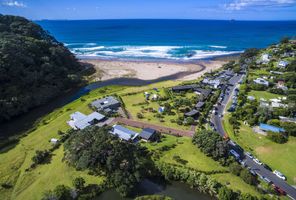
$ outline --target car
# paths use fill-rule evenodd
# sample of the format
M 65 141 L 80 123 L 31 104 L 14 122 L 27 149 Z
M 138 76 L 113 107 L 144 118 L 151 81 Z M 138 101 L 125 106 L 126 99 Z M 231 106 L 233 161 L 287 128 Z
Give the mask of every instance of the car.
M 253 160 L 256 164 L 260 165 L 264 164 L 257 159 L 258 158 L 253 158 Z
M 286 180 L 286 177 L 280 172 L 276 170 L 274 170 L 273 173 L 278 177 L 283 180 Z
M 254 158 L 252 154 L 249 152 L 244 153 L 247 154 L 245 155 L 252 159 Z
M 219 117 L 222 118 L 223 116 L 223 114 L 219 114 Z
M 286 192 L 279 187 L 273 184 L 272 185 L 273 187 L 276 192 L 280 195 L 286 195 Z

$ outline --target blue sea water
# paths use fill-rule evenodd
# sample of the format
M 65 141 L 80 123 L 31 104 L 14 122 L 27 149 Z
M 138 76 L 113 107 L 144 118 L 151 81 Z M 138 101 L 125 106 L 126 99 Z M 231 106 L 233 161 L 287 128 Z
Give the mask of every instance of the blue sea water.
M 183 60 L 205 59 L 223 55 L 227 55 L 241 52 L 248 48 L 263 48 L 269 45 L 278 42 L 283 36 L 296 36 L 296 21 L 228 21 L 206 20 L 78 20 L 72 21 L 68 20 L 62 21 L 58 21 L 45 20 L 36 22 L 47 30 L 58 40 L 63 43 L 75 54 L 79 57 L 83 57 L 113 59 L 155 59 Z

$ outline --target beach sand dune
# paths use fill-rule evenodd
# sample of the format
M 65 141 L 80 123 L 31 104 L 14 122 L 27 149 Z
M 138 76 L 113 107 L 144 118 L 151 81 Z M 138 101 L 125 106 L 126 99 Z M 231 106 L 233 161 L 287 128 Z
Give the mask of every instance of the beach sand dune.
M 182 72 L 188 72 L 182 77 L 179 78 L 182 80 L 192 80 L 196 79 L 201 76 L 205 73 L 220 68 L 227 61 L 223 60 L 203 61 L 198 61 L 194 63 L 184 63 L 162 62 L 153 62 L 131 61 L 122 61 L 100 60 L 82 60 L 82 62 L 91 64 L 95 68 L 96 72 L 91 78 L 95 81 L 100 81 L 107 80 L 115 78 L 125 77 L 136 78 L 144 80 L 150 80 L 157 79 L 163 77 L 173 75 Z

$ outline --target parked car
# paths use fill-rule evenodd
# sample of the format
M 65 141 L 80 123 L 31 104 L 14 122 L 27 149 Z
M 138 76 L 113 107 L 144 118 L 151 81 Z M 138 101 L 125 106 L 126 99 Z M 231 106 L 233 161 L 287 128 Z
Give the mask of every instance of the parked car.
M 264 164 L 257 159 L 258 158 L 253 158 L 253 160 L 256 164 L 260 165 Z
M 272 185 L 273 187 L 276 192 L 280 195 L 286 195 L 286 192 L 279 187 L 273 184 Z
M 276 170 L 274 170 L 273 173 L 278 177 L 283 180 L 286 180 L 286 177 L 280 172 Z
M 249 152 L 244 153 L 247 154 L 245 155 L 252 159 L 254 158 L 252 154 Z

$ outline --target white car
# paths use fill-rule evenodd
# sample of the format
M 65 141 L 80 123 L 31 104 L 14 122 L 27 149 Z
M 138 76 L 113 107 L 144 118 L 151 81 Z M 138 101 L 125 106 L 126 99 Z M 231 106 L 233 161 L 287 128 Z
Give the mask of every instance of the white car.
M 283 180 L 286 180 L 286 177 L 280 172 L 276 170 L 274 170 L 273 173 L 278 177 Z
M 254 158 L 253 161 L 259 165 L 260 165 L 264 164 L 257 159 L 257 158 Z
M 244 153 L 247 154 L 245 155 L 252 159 L 254 158 L 252 154 L 249 152 Z

